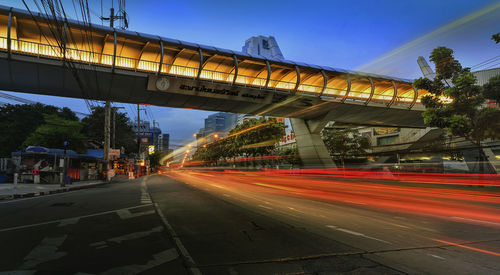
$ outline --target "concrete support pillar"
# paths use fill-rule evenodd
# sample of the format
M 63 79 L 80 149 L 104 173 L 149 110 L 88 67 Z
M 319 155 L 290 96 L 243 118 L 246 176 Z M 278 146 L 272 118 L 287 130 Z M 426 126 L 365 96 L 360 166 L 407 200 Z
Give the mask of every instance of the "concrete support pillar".
M 483 151 L 486 157 L 486 159 L 485 161 L 490 164 L 493 170 L 498 174 L 500 174 L 500 161 L 497 160 L 496 157 L 491 148 L 483 148 Z
M 320 133 L 323 128 L 328 122 L 328 120 L 306 120 L 294 118 L 290 118 L 291 123 L 295 136 L 298 150 L 302 161 L 305 168 L 335 168 L 336 166 L 331 157 L 320 135 Z

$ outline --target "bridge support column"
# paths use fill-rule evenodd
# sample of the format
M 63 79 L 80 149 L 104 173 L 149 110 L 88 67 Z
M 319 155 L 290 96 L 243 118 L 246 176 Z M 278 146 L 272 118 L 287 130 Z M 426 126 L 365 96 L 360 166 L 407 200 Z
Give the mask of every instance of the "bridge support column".
M 298 150 L 303 164 L 305 168 L 335 168 L 336 166 L 331 157 L 321 137 L 320 132 L 329 121 L 330 120 L 307 120 L 294 118 L 290 118 L 291 123 L 295 136 Z

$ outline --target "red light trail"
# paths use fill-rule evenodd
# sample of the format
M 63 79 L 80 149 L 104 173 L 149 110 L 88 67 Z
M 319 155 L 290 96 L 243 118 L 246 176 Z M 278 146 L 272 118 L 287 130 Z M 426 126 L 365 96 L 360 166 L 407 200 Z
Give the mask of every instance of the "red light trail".
M 428 215 L 458 222 L 491 226 L 500 228 L 500 193 L 492 191 L 472 189 L 468 190 L 466 186 L 489 186 L 496 187 L 500 186 L 500 177 L 496 175 L 415 173 L 400 172 L 394 173 L 381 171 L 377 172 L 348 169 L 319 169 L 281 170 L 267 169 L 263 171 L 231 171 L 169 170 L 166 174 L 187 183 L 216 184 L 220 186 L 234 187 L 235 190 L 242 190 L 317 200 L 343 204 L 353 204 L 367 209 L 407 213 L 417 215 Z M 425 183 L 417 186 L 416 182 Z

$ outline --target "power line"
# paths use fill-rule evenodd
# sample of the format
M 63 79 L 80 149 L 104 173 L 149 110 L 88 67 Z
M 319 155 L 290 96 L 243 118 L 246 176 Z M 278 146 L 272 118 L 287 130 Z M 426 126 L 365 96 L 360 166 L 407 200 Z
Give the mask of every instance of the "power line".
M 493 57 L 477 64 L 471 67 L 471 69 L 476 69 L 480 67 L 482 67 L 492 62 L 496 62 L 494 61 L 500 60 L 500 55 Z
M 500 61 L 499 63 L 494 64 L 486 68 L 484 68 L 484 70 L 488 69 L 493 68 L 500 65 Z

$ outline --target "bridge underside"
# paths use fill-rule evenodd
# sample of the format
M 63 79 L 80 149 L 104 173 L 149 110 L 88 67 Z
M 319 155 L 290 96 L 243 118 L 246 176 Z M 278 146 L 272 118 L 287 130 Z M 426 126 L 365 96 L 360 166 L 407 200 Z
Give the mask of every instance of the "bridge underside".
M 21 55 L 13 55 L 9 58 L 6 53 L 0 53 L 0 90 L 31 93 L 46 95 L 97 100 L 109 100 L 117 102 L 192 109 L 297 118 L 308 120 L 317 118 L 334 120 L 338 123 L 344 123 L 365 125 L 409 127 L 424 127 L 423 120 L 420 114 L 423 110 L 416 106 L 410 111 L 405 105 L 387 108 L 385 104 L 373 101 L 366 105 L 362 102 L 351 100 L 342 102 L 337 99 L 304 95 L 294 95 L 290 93 L 215 82 L 211 81 L 163 75 L 159 77 L 153 74 L 82 64 L 72 64 L 68 66 L 61 61 Z M 167 82 L 166 86 L 157 86 L 159 81 Z

